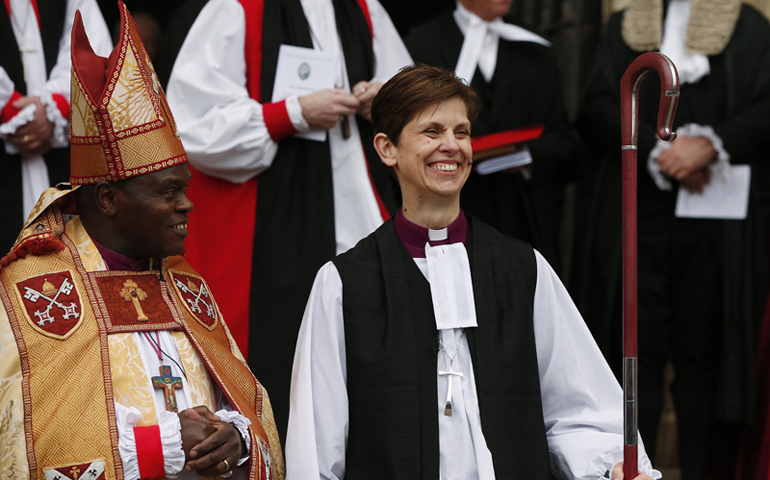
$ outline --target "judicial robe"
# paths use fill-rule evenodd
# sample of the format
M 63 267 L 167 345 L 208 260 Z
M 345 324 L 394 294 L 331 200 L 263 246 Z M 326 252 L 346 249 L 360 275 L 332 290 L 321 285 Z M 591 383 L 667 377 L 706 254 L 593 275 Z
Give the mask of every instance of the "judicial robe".
M 305 313 L 297 344 L 292 385 L 292 408 L 286 447 L 287 480 L 311 478 L 439 478 L 441 442 L 446 432 L 440 431 L 444 391 L 437 388 L 437 330 L 429 284 L 400 237 L 391 219 L 354 248 L 325 265 L 318 273 Z M 490 450 L 496 479 L 548 478 L 549 469 L 568 479 L 597 479 L 622 460 L 622 391 L 558 278 L 543 257 L 527 244 L 504 236 L 471 216 L 466 246 L 469 258 L 478 327 L 465 328 L 472 363 L 466 372 L 470 395 L 478 397 L 478 409 L 468 415 L 480 416 L 484 445 Z M 640 440 L 639 470 L 657 478 Z M 458 437 L 449 425 L 448 442 Z
M 573 179 L 577 170 L 574 154 L 573 140 L 563 103 L 556 60 L 552 49 L 537 43 L 522 41 L 513 42 L 500 39 L 496 68 L 491 82 L 487 83 L 477 66 L 471 85 L 480 95 L 482 106 L 479 116 L 471 128 L 474 137 L 542 123 L 546 129 L 539 139 L 528 142 L 533 159 L 530 181 L 519 173 L 498 172 L 484 176 L 472 173 L 462 192 L 461 201 L 463 210 L 477 217 L 502 233 L 528 242 L 541 252 L 558 271 L 560 266 L 559 235 L 565 184 Z M 404 40 L 415 61 L 450 69 L 455 69 L 464 38 L 450 10 L 427 22 L 413 28 Z
M 322 143 L 287 135 L 292 127 L 284 101 L 271 102 L 280 44 L 314 48 L 313 37 L 300 0 L 263 1 L 244 0 L 236 2 L 209 2 L 200 13 L 180 51 L 169 81 L 168 94 L 191 164 L 198 166 L 188 191 L 195 205 L 187 244 L 189 261 L 207 275 L 222 304 L 238 309 L 230 315 L 233 330 L 244 332 L 249 342 L 238 341 L 241 348 L 248 351 L 249 364 L 273 395 L 279 432 L 284 432 L 287 419 L 292 356 L 304 305 L 317 269 L 339 252 L 338 224 L 371 225 L 371 229 L 352 240 L 342 252 L 372 230 L 398 206 L 397 185 L 373 150 L 371 124 L 361 118 L 350 116 L 361 138 L 340 139 L 348 150 L 357 142 L 359 159 L 335 153 L 333 144 L 340 127 L 330 130 Z M 379 55 L 375 60 L 374 44 L 387 40 L 387 31 L 377 38 L 376 23 L 365 0 L 333 0 L 334 20 L 345 63 L 348 86 L 372 78 L 379 67 L 393 63 Z M 206 50 L 220 48 L 225 41 L 229 47 L 244 47 L 245 71 L 238 71 L 223 82 L 232 90 L 223 93 L 216 87 L 198 88 L 188 72 L 199 72 L 202 62 L 209 62 L 205 80 L 229 74 L 232 67 L 215 65 L 228 59 L 206 57 Z M 235 125 L 220 126 L 229 119 L 214 120 L 207 139 L 190 131 L 225 109 L 257 111 L 265 121 L 258 127 Z M 195 38 L 213 31 L 205 19 L 221 20 L 220 6 L 240 15 L 231 19 L 226 35 L 214 30 L 223 40 Z M 239 156 L 261 165 L 236 179 L 226 174 L 222 163 Z M 353 197 L 340 202 L 336 194 L 353 184 L 365 185 L 367 198 Z M 341 204 L 357 206 L 369 199 L 372 207 L 364 214 L 336 215 Z M 269 138 L 264 147 L 255 148 L 251 137 L 259 127 Z M 354 180 L 340 180 L 334 176 L 342 170 L 357 172 Z M 210 140 L 225 130 L 221 143 Z M 199 147 L 199 143 L 211 142 L 211 150 Z M 212 106 L 202 113 L 195 104 Z M 257 115 L 253 113 L 245 116 L 244 125 Z M 236 227 L 237 235 L 222 236 Z M 196 102 L 193 95 L 210 97 Z M 237 95 L 219 100 L 237 90 Z M 203 219 L 195 229 L 195 218 Z
M 759 480 L 770 480 L 770 297 L 769 295 L 759 334 L 759 338 L 755 361 L 757 388 L 758 413 L 755 425 L 743 433 L 734 479 Z
M 733 36 L 722 53 L 708 57 L 712 72 L 696 84 L 683 84 L 674 128 L 686 123 L 710 124 L 721 139 L 733 165 L 748 164 L 752 167 L 748 214 L 745 220 L 708 220 L 707 231 L 717 246 L 717 260 L 722 286 L 717 295 L 721 297 L 720 360 L 716 410 L 717 419 L 750 425 L 755 413 L 753 367 L 757 327 L 762 314 L 768 288 L 768 249 L 770 222 L 770 163 L 766 157 L 770 133 L 770 26 L 761 13 L 744 3 Z M 620 80 L 626 68 L 640 54 L 628 48 L 621 35 L 622 11 L 612 16 L 598 50 L 595 65 L 588 77 L 579 118 L 579 127 L 592 151 L 586 156 L 580 189 L 577 224 L 586 225 L 576 236 L 574 279 L 576 301 L 605 355 L 610 355 L 621 324 L 621 245 Z M 639 220 L 673 218 L 677 188 L 668 193 L 658 190 L 647 171 L 646 163 L 655 142 L 659 81 L 651 74 L 642 84 L 640 94 L 638 148 Z

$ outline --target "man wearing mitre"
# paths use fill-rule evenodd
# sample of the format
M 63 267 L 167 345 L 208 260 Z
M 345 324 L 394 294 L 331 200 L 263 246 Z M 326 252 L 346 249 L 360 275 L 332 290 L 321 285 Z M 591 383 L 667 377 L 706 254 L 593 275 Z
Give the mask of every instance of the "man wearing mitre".
M 79 13 L 72 31 L 72 73 L 71 188 L 49 189 L 42 195 L 10 253 L 0 261 L 0 421 L 0 477 L 61 479 L 184 478 L 235 476 L 266 479 L 283 477 L 283 462 L 268 395 L 249 370 L 230 335 L 208 285 L 181 256 L 191 204 L 185 195 L 190 176 L 187 158 L 156 75 L 126 7 L 121 3 L 121 37 L 109 58 L 98 57 L 92 51 Z

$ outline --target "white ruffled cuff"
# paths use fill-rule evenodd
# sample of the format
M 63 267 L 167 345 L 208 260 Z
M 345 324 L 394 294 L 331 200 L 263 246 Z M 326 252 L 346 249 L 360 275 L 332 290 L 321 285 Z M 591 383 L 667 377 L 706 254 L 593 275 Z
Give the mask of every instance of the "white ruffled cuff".
M 37 108 L 35 104 L 30 104 L 26 106 L 7 122 L 1 125 L 0 126 L 0 138 L 6 141 L 8 137 L 16 133 L 17 129 L 33 120 Z M 12 146 L 10 142 L 5 142 L 5 150 L 7 154 L 14 155 L 19 153 L 17 149 Z
M 300 104 L 298 95 L 292 95 L 286 99 L 286 108 L 290 119 L 294 127 L 298 133 L 305 133 L 311 130 L 307 121 L 302 114 L 302 108 Z
M 712 179 L 721 181 L 723 182 L 729 180 L 731 173 L 730 162 L 731 156 L 724 148 L 722 139 L 717 135 L 711 126 L 691 123 L 683 126 L 676 130 L 676 135 L 688 138 L 699 137 L 704 137 L 709 139 L 717 153 L 716 161 L 710 164 Z M 660 190 L 669 191 L 673 188 L 669 179 L 661 173 L 660 166 L 657 161 L 661 154 L 671 148 L 671 142 L 666 142 L 659 139 L 648 157 L 647 166 L 649 172 L 656 185 Z
M 139 411 L 133 407 L 126 407 L 116 402 L 115 407 L 119 441 L 119 451 L 123 465 L 124 476 L 125 480 L 133 480 L 140 479 L 140 475 L 134 431 L 134 427 L 142 419 Z M 165 411 L 161 413 L 159 422 L 161 442 L 163 450 L 164 468 L 168 477 L 173 478 L 183 469 L 185 461 L 184 452 L 182 448 L 181 426 L 177 414 Z
M 51 93 L 45 92 L 40 97 L 41 102 L 46 108 L 46 117 L 54 126 L 51 142 L 51 146 L 55 148 L 60 147 L 65 147 L 68 145 L 69 129 L 70 124 L 68 120 L 64 118 L 56 103 L 53 99 Z
M 236 466 L 240 466 L 250 459 L 251 441 L 248 430 L 251 424 L 250 420 L 239 413 L 235 411 L 220 410 L 215 413 L 221 420 L 223 422 L 231 423 L 240 433 L 246 447 L 246 454 L 239 459 Z M 221 476 L 226 478 L 232 475 L 232 471 L 222 475 Z
M 140 478 L 134 432 L 133 428 L 141 418 L 139 411 L 133 407 L 126 407 L 120 404 L 116 403 L 115 408 L 118 432 L 119 444 L 119 451 L 123 466 L 123 471 L 125 480 L 132 480 Z
M 181 425 L 177 414 L 169 411 L 162 411 L 160 417 L 159 422 L 161 442 L 163 449 L 164 467 L 167 477 L 174 478 L 183 470 L 185 463 L 185 454 L 183 448 L 181 430 Z

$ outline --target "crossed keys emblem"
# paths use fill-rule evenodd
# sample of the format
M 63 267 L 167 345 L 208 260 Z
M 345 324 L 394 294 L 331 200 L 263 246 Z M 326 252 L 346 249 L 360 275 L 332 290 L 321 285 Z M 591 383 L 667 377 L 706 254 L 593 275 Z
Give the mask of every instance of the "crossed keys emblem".
M 191 295 L 195 297 L 194 299 L 188 298 L 184 298 L 189 305 L 191 312 L 201 314 L 202 310 L 199 303 L 201 303 L 205 306 L 207 310 L 206 314 L 212 319 L 216 318 L 213 302 L 209 303 L 203 298 L 211 300 L 209 292 L 206 288 L 205 284 L 201 283 L 200 289 L 188 279 L 187 286 L 178 277 L 175 281 L 177 287 L 183 292 Z
M 56 320 L 50 314 L 54 305 L 63 311 L 63 319 L 67 320 L 71 318 L 77 319 L 80 315 L 77 304 L 73 302 L 67 306 L 58 301 L 59 296 L 63 294 L 67 297 L 75 286 L 65 277 L 63 281 L 58 289 L 46 279 L 43 284 L 42 293 L 29 287 L 24 287 L 25 291 L 24 298 L 35 304 L 40 300 L 47 300 L 48 302 L 45 308 L 34 312 L 34 316 L 38 318 L 37 325 L 42 327 L 47 323 L 52 323 Z

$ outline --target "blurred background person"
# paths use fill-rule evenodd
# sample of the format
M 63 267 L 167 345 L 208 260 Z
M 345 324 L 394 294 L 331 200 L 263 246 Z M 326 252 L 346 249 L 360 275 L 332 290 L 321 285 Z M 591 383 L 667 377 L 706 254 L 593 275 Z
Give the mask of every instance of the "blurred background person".
M 229 325 L 259 379 L 270 391 L 282 439 L 288 417 L 289 391 L 293 353 L 302 312 L 318 267 L 351 247 L 393 214 L 398 205 L 397 186 L 373 150 L 369 107 L 382 82 L 412 61 L 385 10 L 376 0 L 301 0 L 261 1 L 211 0 L 203 7 L 191 27 L 175 61 L 167 89 L 185 147 L 196 169 L 189 189 L 191 198 L 200 204 L 193 215 L 205 219 L 206 228 L 190 230 L 187 258 L 207 276 L 230 320 Z M 323 68 L 319 59 L 331 54 L 330 86 L 292 94 L 285 98 L 275 98 L 272 93 L 303 72 L 303 67 L 285 70 L 287 76 L 277 79 L 278 65 L 287 58 L 282 46 L 301 47 L 307 76 Z M 295 134 L 316 134 L 312 140 Z
M 770 126 L 770 25 L 758 11 L 737 1 L 673 0 L 665 6 L 658 0 L 634 0 L 627 9 L 611 16 L 593 68 L 589 74 L 578 125 L 592 150 L 583 168 L 590 197 L 590 221 L 577 235 L 583 235 L 583 250 L 576 253 L 577 297 L 581 310 L 613 367 L 620 368 L 621 246 L 620 80 L 628 65 L 643 51 L 660 51 L 669 56 L 678 68 L 682 91 L 674 125 L 680 138 L 665 146 L 655 136 L 660 83 L 653 74 L 641 84 L 638 138 L 639 378 L 639 422 L 641 435 L 655 440 L 663 406 L 663 370 L 670 357 L 676 374 L 672 389 L 678 425 L 679 462 L 683 479 L 716 478 L 715 463 L 730 462 L 736 446 L 724 428 L 751 423 L 754 419 L 752 363 L 757 329 L 768 290 L 768 229 L 770 225 L 770 164 L 766 160 Z M 738 179 L 749 166 L 750 182 L 743 187 L 749 203 L 745 217 L 687 213 L 682 195 L 696 201 L 731 178 Z M 706 210 L 712 210 L 729 199 L 722 197 Z M 647 448 L 655 462 L 655 441 Z
M 108 30 L 95 0 L 6 0 L 0 10 L 0 133 L 3 145 L 0 150 L 0 201 L 4 207 L 0 211 L 0 256 L 4 256 L 10 249 L 27 216 L 44 189 L 69 179 L 69 153 L 68 144 L 71 76 L 70 39 L 75 12 L 79 9 L 96 53 L 105 56 L 109 55 L 112 47 Z
M 537 125 L 545 126 L 542 136 L 526 143 L 531 154 L 531 164 L 480 176 L 477 168 L 468 181 L 461 198 L 463 210 L 476 216 L 502 233 L 528 242 L 540 251 L 559 272 L 561 264 L 559 242 L 565 185 L 574 178 L 577 168 L 573 139 L 562 97 L 562 89 L 555 55 L 549 41 L 523 28 L 503 21 L 502 17 L 510 11 L 512 1 L 465 0 L 458 2 L 455 10 L 442 12 L 432 19 L 411 29 L 405 41 L 415 61 L 453 69 L 479 93 L 482 103 L 480 115 L 473 125 L 473 135 L 477 137 Z

